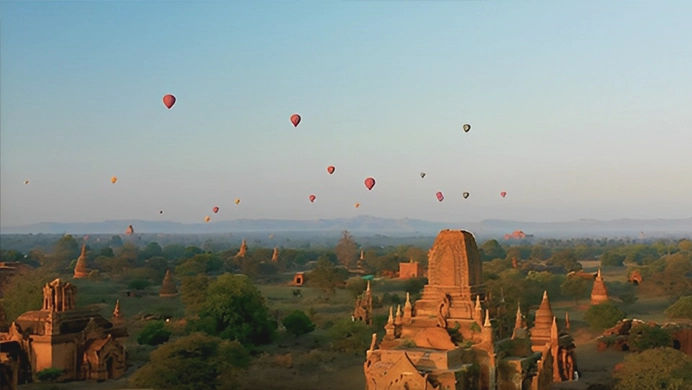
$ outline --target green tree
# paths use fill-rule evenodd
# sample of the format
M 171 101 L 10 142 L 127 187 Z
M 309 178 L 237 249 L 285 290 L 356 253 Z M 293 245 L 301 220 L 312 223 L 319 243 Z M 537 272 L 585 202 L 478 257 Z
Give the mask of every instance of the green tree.
M 0 301 L 4 310 L 7 322 L 10 323 L 15 320 L 20 315 L 27 311 L 38 310 L 42 307 L 43 294 L 42 290 L 45 284 L 55 279 L 58 275 L 49 269 L 39 268 L 38 269 L 28 270 L 17 276 L 10 278 L 8 283 L 3 288 L 3 297 Z
M 336 351 L 347 352 L 358 351 L 362 351 L 368 348 L 372 332 L 370 328 L 361 321 L 351 321 L 351 319 L 344 318 L 335 322 L 333 326 L 328 331 L 329 338 L 331 341 L 331 348 Z
M 338 262 L 347 268 L 352 268 L 356 264 L 358 253 L 358 248 L 353 238 L 348 231 L 344 230 L 342 233 L 342 237 L 335 247 L 335 251 L 337 258 Z
M 182 281 L 180 291 L 181 300 L 185 306 L 185 310 L 188 315 L 194 315 L 198 313 L 207 298 L 207 292 L 210 281 L 208 277 L 204 274 L 182 277 Z
M 485 242 L 480 246 L 479 250 L 482 261 L 490 261 L 496 259 L 503 259 L 506 257 L 506 253 L 504 249 L 500 245 L 498 241 L 494 239 L 492 239 Z
M 80 248 L 78 243 L 74 237 L 68 234 L 58 240 L 55 245 L 50 266 L 54 269 L 57 269 L 67 267 L 71 260 L 76 259 L 80 254 Z
M 679 318 L 692 319 L 692 296 L 686 296 L 684 297 L 680 297 L 678 300 L 665 310 L 665 315 L 670 318 Z
M 597 305 L 593 305 L 584 313 L 583 317 L 592 330 L 600 332 L 615 325 L 619 321 L 623 319 L 626 315 L 623 311 L 613 304 L 609 302 Z
M 547 262 L 548 265 L 554 265 L 561 266 L 568 272 L 577 271 L 582 269 L 582 265 L 578 261 L 578 259 L 574 250 L 570 248 L 567 248 L 554 253 L 551 257 Z
M 636 324 L 630 329 L 628 342 L 636 351 L 641 352 L 648 349 L 666 347 L 673 347 L 673 340 L 671 334 L 665 330 L 660 325 Z
M 589 293 L 590 289 L 592 285 L 589 281 L 581 277 L 577 276 L 567 277 L 560 287 L 561 292 L 563 296 L 568 297 L 575 300 L 575 303 L 578 304 L 580 299 L 587 297 Z
M 163 321 L 151 321 L 150 320 L 137 338 L 137 343 L 141 345 L 144 344 L 154 346 L 161 344 L 169 340 L 171 335 L 171 331 L 167 330 Z
M 237 340 L 245 345 L 257 345 L 270 343 L 274 339 L 277 324 L 271 321 L 261 293 L 246 275 L 223 274 L 209 284 L 204 303 L 200 306 L 199 319 L 193 323 L 193 328 L 224 339 Z
M 601 266 L 605 267 L 606 266 L 623 266 L 623 263 L 626 257 L 625 255 L 616 252 L 612 250 L 610 250 L 603 253 L 600 258 L 601 262 Z
M 100 256 L 109 257 L 107 258 L 112 258 L 115 256 L 114 252 L 112 248 L 108 246 L 105 247 L 100 250 Z
M 161 246 L 156 242 L 151 242 L 146 246 L 144 250 L 140 252 L 139 256 L 141 260 L 144 260 L 149 259 L 153 257 L 159 256 L 163 256 L 163 250 Z
M 134 373 L 129 380 L 130 386 L 145 388 L 179 390 L 209 390 L 239 388 L 238 376 L 250 365 L 251 358 L 247 350 L 239 342 L 223 340 L 201 333 L 195 333 L 164 344 L 151 353 L 150 361 Z
M 288 332 L 296 336 L 300 336 L 314 331 L 315 327 L 314 323 L 310 319 L 303 311 L 299 310 L 295 310 L 283 319 L 282 323 Z
M 626 355 L 622 368 L 614 372 L 615 390 L 692 390 L 692 358 L 681 352 L 671 348 L 655 348 L 638 353 Z
M 321 289 L 329 293 L 333 294 L 338 286 L 346 280 L 347 274 L 345 275 L 337 270 L 327 257 L 321 256 L 317 261 L 315 268 L 311 272 L 307 274 L 307 280 L 310 285 Z
M 175 261 L 183 257 L 185 252 L 185 247 L 181 244 L 169 244 L 164 247 L 162 251 L 162 256 L 171 261 Z

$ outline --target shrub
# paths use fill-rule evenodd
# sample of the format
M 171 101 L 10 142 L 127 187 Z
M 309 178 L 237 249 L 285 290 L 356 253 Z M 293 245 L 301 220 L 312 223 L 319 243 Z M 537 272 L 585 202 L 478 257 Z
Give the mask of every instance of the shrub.
M 299 310 L 295 310 L 283 319 L 282 323 L 288 332 L 296 336 L 300 336 L 311 332 L 315 330 L 315 325 L 310 319 L 303 311 Z
M 163 321 L 150 321 L 138 337 L 137 341 L 139 345 L 145 344 L 155 346 L 166 342 L 170 339 L 171 333 L 169 330 L 165 329 L 165 325 Z
M 56 368 L 47 368 L 45 369 L 40 371 L 35 375 L 37 375 L 37 379 L 42 382 L 48 382 L 53 381 L 60 377 L 63 373 L 63 370 Z
M 583 318 L 588 323 L 592 330 L 597 331 L 602 331 L 615 325 L 619 321 L 623 319 L 626 315 L 623 311 L 613 304 L 609 302 L 591 306 L 584 314 Z

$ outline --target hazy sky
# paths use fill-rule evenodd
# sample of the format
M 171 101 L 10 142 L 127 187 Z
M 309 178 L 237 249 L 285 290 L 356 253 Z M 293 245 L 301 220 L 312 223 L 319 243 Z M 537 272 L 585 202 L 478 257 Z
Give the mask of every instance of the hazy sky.
M 66 222 L 134 219 L 200 222 L 209 214 L 213 221 L 240 218 L 318 219 L 362 215 L 419 218 L 441 221 L 476 221 L 493 218 L 539 221 L 630 218 L 679 218 L 692 216 L 692 2 L 684 1 L 270 1 L 109 1 L 3 1 L 0 5 L 1 59 L 0 226 L 13 226 L 45 221 Z M 171 92 L 179 101 L 168 111 L 161 98 Z M 288 118 L 298 112 L 304 121 L 295 129 Z M 370 192 L 362 182 L 371 175 L 378 183 Z M 333 176 L 325 172 L 328 164 L 337 167 Z M 469 134 L 462 131 L 464 122 L 473 125 Z M 437 202 L 435 192 L 442 191 L 446 200 Z

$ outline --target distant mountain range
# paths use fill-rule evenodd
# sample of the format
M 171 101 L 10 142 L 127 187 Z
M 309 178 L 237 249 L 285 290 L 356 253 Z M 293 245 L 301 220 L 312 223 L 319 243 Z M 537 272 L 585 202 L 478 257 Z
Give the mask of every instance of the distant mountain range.
M 207 223 L 183 223 L 164 221 L 148 221 L 140 220 L 92 222 L 86 223 L 65 223 L 49 222 L 13 227 L 0 228 L 0 234 L 122 234 L 131 223 L 137 233 L 184 234 L 215 234 L 233 232 L 277 233 L 282 232 L 307 233 L 326 233 L 347 230 L 352 233 L 362 235 L 417 236 L 435 236 L 441 229 L 465 229 L 482 236 L 491 237 L 499 237 L 519 229 L 527 234 L 545 238 L 618 237 L 639 237 L 642 231 L 645 237 L 692 237 L 692 218 L 676 219 L 658 219 L 646 220 L 624 219 L 607 221 L 591 220 L 583 220 L 568 222 L 529 222 L 498 220 L 464 223 L 436 222 L 406 218 L 394 219 L 367 216 L 348 218 L 305 220 L 245 219 Z

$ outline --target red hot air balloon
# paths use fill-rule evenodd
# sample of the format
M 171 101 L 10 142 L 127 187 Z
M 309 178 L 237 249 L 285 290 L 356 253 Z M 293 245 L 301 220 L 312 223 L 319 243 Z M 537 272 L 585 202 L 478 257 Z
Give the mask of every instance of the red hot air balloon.
M 504 197 L 508 194 L 504 191 L 499 194 L 504 198 Z
M 436 196 L 439 202 L 442 202 L 444 200 L 444 196 L 442 192 L 438 192 L 437 191 Z
M 297 127 L 301 121 L 301 116 L 297 114 L 293 114 L 290 118 L 291 123 L 295 126 L 293 127 Z
M 171 95 L 172 94 L 168 94 L 163 97 L 163 98 L 164 105 L 169 109 L 171 109 L 174 104 L 175 104 L 176 100 L 175 96 Z
M 371 177 L 368 177 L 364 182 L 365 186 L 369 189 L 367 190 L 372 190 L 376 183 L 375 179 Z
M 219 209 L 219 207 L 215 207 L 211 210 L 215 213 L 218 213 Z
M 329 166 L 327 169 L 327 170 L 329 174 L 333 174 L 335 170 L 335 167 L 333 166 Z
M 311 195 L 310 194 L 309 199 L 311 203 L 315 201 L 316 197 L 315 195 Z

